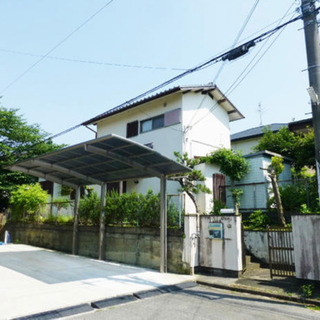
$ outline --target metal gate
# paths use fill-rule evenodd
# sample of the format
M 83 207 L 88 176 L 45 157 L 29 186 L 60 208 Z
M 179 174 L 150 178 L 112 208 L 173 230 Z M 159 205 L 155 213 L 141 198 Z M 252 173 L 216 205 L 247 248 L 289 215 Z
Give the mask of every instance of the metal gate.
M 295 275 L 294 257 L 293 252 L 293 245 L 292 228 L 285 228 L 277 227 L 279 228 L 271 227 L 267 228 L 268 240 L 269 257 L 270 265 L 270 275 L 272 279 L 274 275 L 275 276 L 286 277 L 294 277 Z

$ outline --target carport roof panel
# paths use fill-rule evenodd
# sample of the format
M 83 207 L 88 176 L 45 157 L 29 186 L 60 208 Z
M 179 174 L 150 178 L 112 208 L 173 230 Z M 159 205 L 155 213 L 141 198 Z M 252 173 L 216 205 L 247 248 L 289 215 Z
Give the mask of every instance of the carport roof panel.
M 38 157 L 19 162 L 8 167 L 11 171 L 19 171 L 51 181 L 67 185 L 74 186 L 86 184 L 100 184 L 109 182 L 142 178 L 190 172 L 190 169 L 163 155 L 145 146 L 138 143 L 113 134 L 107 136 L 85 142 L 59 150 L 42 155 Z

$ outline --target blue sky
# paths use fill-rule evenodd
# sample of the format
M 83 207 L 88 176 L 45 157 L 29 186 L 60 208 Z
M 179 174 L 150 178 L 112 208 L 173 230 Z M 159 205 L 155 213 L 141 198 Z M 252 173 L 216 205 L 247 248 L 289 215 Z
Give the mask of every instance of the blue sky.
M 5 0 L 0 2 L 0 27 L 1 33 L 0 56 L 0 92 L 2 105 L 9 108 L 18 108 L 29 123 L 39 123 L 42 129 L 52 134 L 63 131 L 111 108 L 181 73 L 181 69 L 188 69 L 231 48 L 234 41 L 256 0 L 237 1 L 201 0 L 114 0 L 98 14 L 17 81 L 18 77 L 109 1 L 105 0 Z M 231 133 L 260 125 L 259 105 L 261 103 L 263 124 L 299 120 L 310 116 L 305 114 L 311 111 L 307 92 L 308 82 L 307 67 L 302 20 L 287 26 L 276 40 L 278 32 L 265 44 L 260 42 L 246 55 L 234 61 L 226 62 L 218 78 L 216 76 L 222 63 L 218 63 L 210 67 L 183 78 L 169 86 L 205 84 L 216 80 L 217 85 L 247 118 L 231 123 Z M 239 41 L 247 40 L 276 26 L 282 17 L 284 22 L 297 15 L 296 9 L 300 7 L 300 1 L 286 0 L 260 0 Z M 93 132 L 83 128 L 58 138 L 55 142 L 71 144 L 93 138 Z M 229 88 L 249 63 L 253 64 L 263 53 L 262 58 L 242 82 L 230 93 Z

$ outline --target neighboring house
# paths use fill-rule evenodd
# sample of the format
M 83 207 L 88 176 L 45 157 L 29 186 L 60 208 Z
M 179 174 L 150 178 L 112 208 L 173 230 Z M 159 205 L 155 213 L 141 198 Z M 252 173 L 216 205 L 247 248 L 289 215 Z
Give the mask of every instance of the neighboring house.
M 307 118 L 309 119 L 298 120 L 300 121 L 295 121 L 288 123 L 288 127 L 290 131 L 295 132 L 306 132 L 310 130 L 310 128 L 313 128 L 313 125 L 312 118 Z
M 230 149 L 230 135 L 229 122 L 243 118 L 243 116 L 215 85 L 208 85 L 204 86 L 175 87 L 133 103 L 115 108 L 84 122 L 83 125 L 90 125 L 95 124 L 97 128 L 97 138 L 111 133 L 126 137 L 149 147 L 170 158 L 175 159 L 174 152 L 188 153 L 189 157 L 203 156 L 222 147 Z M 115 183 L 112 188 L 122 188 L 125 193 L 134 191 L 146 193 L 150 187 L 154 192 L 159 192 L 159 180 L 155 178 Z M 177 181 L 168 181 L 168 195 L 178 203 L 184 203 L 186 212 L 195 212 L 194 206 L 189 199 L 178 191 L 180 187 Z M 218 172 L 217 166 L 201 164 L 201 169 L 206 177 L 206 184 L 212 191 L 212 175 Z M 198 198 L 202 213 L 210 211 L 212 206 L 212 195 L 201 194 Z M 154 162 L 153 166 L 158 165 Z
M 277 132 L 282 127 L 287 127 L 289 126 L 285 123 L 276 123 L 268 125 L 251 128 L 231 135 L 231 146 L 233 150 L 237 150 L 242 152 L 243 155 L 245 155 L 253 152 L 252 148 L 258 144 L 258 142 L 263 135 L 266 128 L 270 129 L 273 132 Z
M 243 155 L 245 155 L 253 152 L 252 148 L 259 143 L 258 142 L 263 135 L 266 128 L 270 129 L 273 132 L 277 132 L 282 127 L 287 127 L 290 131 L 295 132 L 302 132 L 307 130 L 312 127 L 312 119 L 308 118 L 303 120 L 295 121 L 288 123 L 274 123 L 269 125 L 265 125 L 245 130 L 231 135 L 231 146 L 233 150 L 237 150 L 242 151 Z
M 244 191 L 241 201 L 240 210 L 245 211 L 250 211 L 259 209 L 263 210 L 267 209 L 267 200 L 269 199 L 271 187 L 270 181 L 266 171 L 259 169 L 262 168 L 266 168 L 270 165 L 272 156 L 277 155 L 268 151 L 254 153 L 253 148 L 263 136 L 265 128 L 269 128 L 273 132 L 278 132 L 280 128 L 285 127 L 294 132 L 303 132 L 312 127 L 312 119 L 303 119 L 305 120 L 295 121 L 288 123 L 276 123 L 249 129 L 231 135 L 231 146 L 233 150 L 238 150 L 242 152 L 244 156 L 250 164 L 250 171 L 238 184 Z M 284 172 L 280 175 L 279 180 L 288 181 L 283 183 L 290 183 L 291 177 L 291 162 L 289 158 L 284 158 Z M 229 192 L 227 192 L 226 202 L 228 207 L 232 207 L 232 200 Z
M 271 163 L 271 158 L 274 156 L 281 156 L 281 155 L 268 151 L 262 151 L 256 153 L 248 154 L 243 157 L 250 163 L 250 171 L 246 176 L 239 181 L 236 182 L 236 188 L 240 188 L 243 189 L 243 195 L 241 196 L 240 207 L 240 211 L 245 212 L 249 212 L 255 210 L 267 210 L 267 202 L 272 194 L 272 190 L 271 181 L 266 170 L 262 170 L 262 168 L 266 169 Z M 279 176 L 279 181 L 282 181 L 282 184 L 289 183 L 291 182 L 291 160 L 285 157 L 283 158 L 284 170 Z M 230 188 L 227 187 L 226 200 L 227 207 L 233 207 L 232 198 L 230 192 Z

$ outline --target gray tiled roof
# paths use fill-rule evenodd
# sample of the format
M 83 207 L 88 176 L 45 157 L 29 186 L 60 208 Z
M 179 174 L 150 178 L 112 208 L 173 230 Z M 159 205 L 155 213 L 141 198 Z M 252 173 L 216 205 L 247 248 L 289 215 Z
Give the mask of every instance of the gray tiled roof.
M 265 125 L 261 126 L 245 130 L 231 135 L 231 140 L 232 142 L 245 139 L 257 137 L 262 136 L 264 132 L 263 132 L 265 128 L 268 128 L 272 130 L 270 131 L 276 132 L 282 127 L 288 127 L 288 124 L 286 123 L 273 123 L 275 124 Z

